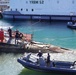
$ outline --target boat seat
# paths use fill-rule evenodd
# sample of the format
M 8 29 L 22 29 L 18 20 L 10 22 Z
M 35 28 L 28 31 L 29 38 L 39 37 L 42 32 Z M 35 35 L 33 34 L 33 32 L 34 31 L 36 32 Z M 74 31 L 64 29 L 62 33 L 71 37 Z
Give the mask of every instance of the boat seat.
M 46 66 L 46 62 L 45 61 L 41 56 L 38 60 L 40 66 Z
M 55 63 L 52 61 L 50 61 L 50 67 L 55 67 Z
M 30 52 L 27 56 L 23 57 L 23 60 L 29 61 L 31 55 Z

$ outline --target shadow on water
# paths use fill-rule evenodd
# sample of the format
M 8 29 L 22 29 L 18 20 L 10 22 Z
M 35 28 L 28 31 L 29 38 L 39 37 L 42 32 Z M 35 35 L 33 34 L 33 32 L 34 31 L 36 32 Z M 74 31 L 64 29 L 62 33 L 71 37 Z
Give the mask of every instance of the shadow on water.
M 35 71 L 33 70 L 24 69 L 17 75 L 65 75 L 63 74 L 52 73 L 48 72 L 50 73 L 44 72 Z M 67 75 L 69 74 L 64 74 Z

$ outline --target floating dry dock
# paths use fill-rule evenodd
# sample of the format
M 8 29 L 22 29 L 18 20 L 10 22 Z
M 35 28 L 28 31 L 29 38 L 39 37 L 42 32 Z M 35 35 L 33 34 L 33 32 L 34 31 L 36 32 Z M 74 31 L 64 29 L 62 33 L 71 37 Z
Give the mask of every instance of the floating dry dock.
M 17 45 L 15 44 L 1 43 L 0 44 L 0 52 L 11 53 L 21 53 L 28 52 L 37 53 L 40 49 L 43 53 L 48 52 L 52 52 L 59 53 L 63 53 L 69 51 L 68 49 L 62 48 L 56 46 L 43 44 L 32 43 L 30 44 L 29 45 L 24 43 L 23 45 L 22 43 Z
M 45 44 L 37 42 L 32 41 L 32 35 L 30 34 L 24 34 L 23 32 L 23 38 L 18 40 L 18 44 L 15 44 L 15 32 L 12 33 L 13 38 L 12 36 L 11 40 L 8 35 L 8 32 L 5 31 L 4 35 L 4 39 L 3 43 L 0 43 L 0 52 L 3 52 L 10 53 L 8 52 L 13 53 L 18 53 L 31 52 L 36 53 L 40 50 L 43 52 L 54 52 L 59 53 L 57 52 L 62 53 L 70 50 L 63 48 L 59 47 L 49 44 Z

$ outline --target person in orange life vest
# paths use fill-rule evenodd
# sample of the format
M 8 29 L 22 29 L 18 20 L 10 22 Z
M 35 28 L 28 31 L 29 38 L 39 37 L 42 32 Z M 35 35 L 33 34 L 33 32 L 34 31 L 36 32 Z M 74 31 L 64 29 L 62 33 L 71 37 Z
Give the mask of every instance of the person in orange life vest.
M 2 43 L 4 39 L 4 32 L 2 28 L 0 31 L 0 39 Z

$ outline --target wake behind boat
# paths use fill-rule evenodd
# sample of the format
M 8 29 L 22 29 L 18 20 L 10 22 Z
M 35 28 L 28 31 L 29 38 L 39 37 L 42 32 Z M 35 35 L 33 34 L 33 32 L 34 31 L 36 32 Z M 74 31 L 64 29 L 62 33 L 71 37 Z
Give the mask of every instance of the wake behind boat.
M 13 26 L 2 26 L 4 25 L 1 26 L 0 24 L 0 29 L 3 28 L 1 29 L 8 30 L 9 27 L 10 27 L 12 30 Z
M 64 61 L 58 61 L 50 60 L 50 63 L 48 67 L 46 61 L 44 57 L 38 57 L 37 54 L 33 55 L 34 54 L 28 54 L 16 60 L 20 63 L 20 64 L 26 68 L 33 70 L 45 72 L 58 73 L 60 73 L 65 74 L 63 73 L 67 74 L 71 74 L 76 75 L 76 61 L 72 62 Z

